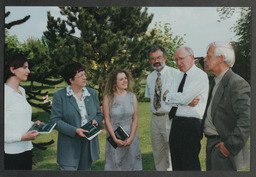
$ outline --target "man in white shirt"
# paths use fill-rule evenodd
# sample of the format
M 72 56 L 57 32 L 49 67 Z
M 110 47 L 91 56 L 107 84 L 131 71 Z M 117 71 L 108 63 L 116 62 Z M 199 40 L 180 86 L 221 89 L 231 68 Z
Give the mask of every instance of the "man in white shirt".
M 163 96 L 163 100 L 172 106 L 169 117 L 173 120 L 169 139 L 171 155 L 173 170 L 201 170 L 199 155 L 201 147 L 200 141 L 201 139 L 200 126 L 201 128 L 201 120 L 203 116 L 206 105 L 208 95 L 209 83 L 207 74 L 203 71 L 194 65 L 194 55 L 192 49 L 185 46 L 183 46 L 176 50 L 175 55 L 175 60 L 178 67 L 181 72 L 178 74 L 176 76 L 169 85 Z
M 168 116 L 171 107 L 162 100 L 163 90 L 166 86 L 167 83 L 172 83 L 172 80 L 179 71 L 178 70 L 165 65 L 166 60 L 167 58 L 167 54 L 164 48 L 159 46 L 155 46 L 148 50 L 147 57 L 148 61 L 152 66 L 155 70 L 148 75 L 146 85 L 145 96 L 150 98 L 150 111 L 152 112 L 151 123 L 151 139 L 153 151 L 153 155 L 156 169 L 158 171 L 171 171 L 172 169 L 170 157 L 169 142 L 169 135 L 171 123 Z

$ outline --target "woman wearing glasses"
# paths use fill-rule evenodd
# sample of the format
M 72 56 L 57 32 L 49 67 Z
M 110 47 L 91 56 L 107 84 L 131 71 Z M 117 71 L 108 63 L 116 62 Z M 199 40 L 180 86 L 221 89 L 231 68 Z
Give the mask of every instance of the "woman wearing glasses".
M 85 67 L 81 64 L 77 62 L 71 62 L 64 67 L 63 77 L 68 84 L 66 88 L 60 90 L 54 93 L 53 98 L 51 113 L 51 121 L 56 123 L 56 128 L 59 132 L 58 136 L 57 161 L 60 167 L 60 170 L 90 170 L 92 162 L 99 159 L 99 145 L 97 136 L 91 140 L 87 139 L 84 134 L 87 131 L 81 128 L 84 125 L 89 121 L 90 121 L 97 126 L 101 124 L 103 117 L 101 110 L 99 106 L 99 102 L 96 90 L 85 86 L 86 84 Z

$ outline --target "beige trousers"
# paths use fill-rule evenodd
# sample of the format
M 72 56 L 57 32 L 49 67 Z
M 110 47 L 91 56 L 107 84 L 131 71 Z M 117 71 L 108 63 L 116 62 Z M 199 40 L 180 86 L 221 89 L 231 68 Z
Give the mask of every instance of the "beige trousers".
M 151 121 L 151 140 L 152 144 L 153 154 L 155 165 L 157 171 L 172 171 L 172 167 L 171 160 L 169 144 L 169 137 L 171 126 L 171 124 L 172 120 L 169 120 L 169 118 L 168 114 L 163 116 L 157 116 L 152 114 Z

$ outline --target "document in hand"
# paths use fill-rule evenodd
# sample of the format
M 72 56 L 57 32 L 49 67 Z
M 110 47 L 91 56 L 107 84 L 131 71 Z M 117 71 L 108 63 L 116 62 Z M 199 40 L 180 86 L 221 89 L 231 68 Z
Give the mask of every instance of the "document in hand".
M 84 133 L 87 139 L 90 140 L 91 140 L 101 132 L 101 131 L 100 127 L 95 125 L 96 124 L 92 124 L 92 121 L 87 122 L 83 127 L 80 127 L 85 130 L 88 130 L 88 133 Z
M 119 139 L 123 141 L 127 139 L 129 136 L 121 126 L 119 126 L 114 132 L 117 139 Z M 107 139 L 112 146 L 116 149 L 118 147 L 117 144 L 116 144 L 111 136 L 111 134 Z
M 51 123 L 46 123 L 38 125 L 34 124 L 32 126 L 28 131 L 36 130 L 39 132 L 37 133 L 43 134 L 47 134 L 51 133 L 51 132 L 56 125 L 56 123 L 50 122 Z

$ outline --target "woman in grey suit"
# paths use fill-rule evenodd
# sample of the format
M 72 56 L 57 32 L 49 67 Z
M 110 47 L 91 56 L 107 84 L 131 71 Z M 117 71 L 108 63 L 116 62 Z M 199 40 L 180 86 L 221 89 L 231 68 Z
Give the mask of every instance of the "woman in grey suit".
M 85 67 L 81 64 L 77 62 L 71 62 L 64 67 L 63 77 L 68 84 L 66 88 L 60 90 L 54 93 L 53 98 L 51 113 L 51 121 L 56 123 L 56 129 L 58 130 L 57 161 L 60 167 L 60 170 L 90 170 L 92 162 L 99 159 L 99 144 L 97 136 L 90 141 L 85 137 L 84 133 L 88 131 L 80 128 L 89 121 L 92 120 L 93 124 L 100 126 L 102 121 L 103 117 L 101 110 L 99 106 L 99 102 L 96 90 L 85 86 L 86 86 L 86 82 Z

